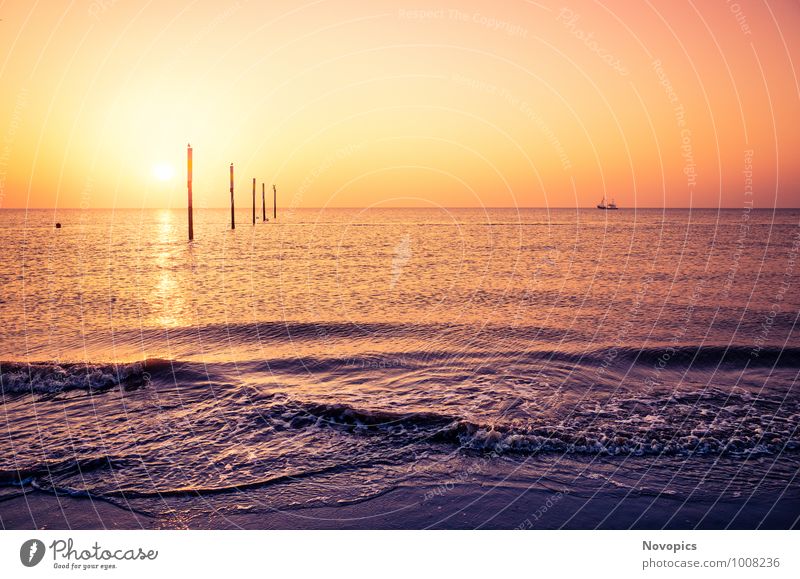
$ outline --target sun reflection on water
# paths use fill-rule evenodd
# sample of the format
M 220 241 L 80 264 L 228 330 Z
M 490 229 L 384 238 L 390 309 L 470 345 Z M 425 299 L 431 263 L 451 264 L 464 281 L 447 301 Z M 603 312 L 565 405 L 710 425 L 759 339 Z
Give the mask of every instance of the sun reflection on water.
M 151 322 L 159 327 L 170 328 L 186 325 L 187 321 L 185 314 L 186 308 L 182 278 L 184 270 L 179 261 L 180 257 L 176 252 L 175 238 L 177 234 L 173 213 L 169 210 L 163 210 L 157 216 L 157 229 L 155 262 L 157 275 L 151 296 L 152 314 Z

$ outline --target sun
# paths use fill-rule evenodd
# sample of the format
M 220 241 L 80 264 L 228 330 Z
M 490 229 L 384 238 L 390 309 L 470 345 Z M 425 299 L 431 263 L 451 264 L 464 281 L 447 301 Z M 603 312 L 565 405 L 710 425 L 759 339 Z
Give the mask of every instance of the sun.
M 175 174 L 175 170 L 174 167 L 166 163 L 158 163 L 152 166 L 152 173 L 155 178 L 160 181 L 167 181 L 173 178 Z

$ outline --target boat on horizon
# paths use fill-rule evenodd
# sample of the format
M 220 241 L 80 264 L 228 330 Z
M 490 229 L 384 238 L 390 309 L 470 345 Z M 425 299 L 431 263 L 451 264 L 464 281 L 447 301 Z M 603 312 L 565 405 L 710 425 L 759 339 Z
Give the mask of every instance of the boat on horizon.
M 618 208 L 613 197 L 610 203 L 608 203 L 605 196 L 604 196 L 601 202 L 595 207 L 602 210 L 617 210 Z

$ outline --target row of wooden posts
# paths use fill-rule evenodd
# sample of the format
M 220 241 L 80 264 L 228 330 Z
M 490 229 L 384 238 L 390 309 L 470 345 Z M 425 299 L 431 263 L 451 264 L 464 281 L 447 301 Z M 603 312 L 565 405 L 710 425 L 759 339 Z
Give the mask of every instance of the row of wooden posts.
M 188 207 L 188 236 L 190 241 L 193 240 L 193 213 L 192 190 L 192 148 L 190 143 L 187 148 L 187 165 Z M 230 196 L 231 218 L 231 230 L 235 229 L 234 196 L 234 166 L 232 162 L 230 165 Z M 254 226 L 256 222 L 256 179 L 253 177 L 252 202 L 252 220 Z M 262 181 L 262 222 L 266 222 L 265 189 L 265 185 Z M 277 194 L 276 187 L 273 183 L 273 219 L 277 219 Z

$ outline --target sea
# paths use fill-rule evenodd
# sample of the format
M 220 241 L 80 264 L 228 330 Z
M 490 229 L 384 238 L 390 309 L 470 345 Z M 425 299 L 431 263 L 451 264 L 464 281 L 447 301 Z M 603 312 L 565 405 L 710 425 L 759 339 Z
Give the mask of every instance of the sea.
M 201 209 L 194 212 L 194 241 L 187 241 L 187 210 L 0 210 L 0 521 L 19 497 L 41 494 L 128 510 L 159 528 L 259 527 L 528 528 L 796 528 L 800 514 L 800 333 L 796 327 L 800 305 L 800 210 L 678 209 L 375 208 L 278 209 L 277 219 L 241 209 L 231 231 L 229 210 Z

